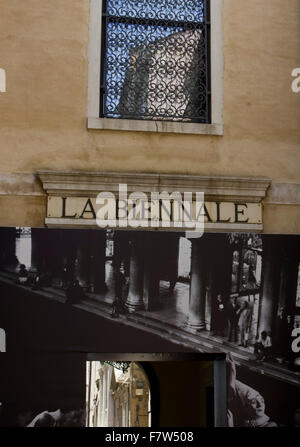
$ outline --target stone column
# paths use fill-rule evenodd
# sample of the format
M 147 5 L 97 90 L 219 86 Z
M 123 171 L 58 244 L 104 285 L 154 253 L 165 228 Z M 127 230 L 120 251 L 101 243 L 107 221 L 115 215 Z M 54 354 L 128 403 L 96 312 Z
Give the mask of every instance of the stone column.
M 90 269 L 91 269 L 90 260 L 90 254 L 92 250 L 96 248 L 91 240 L 92 232 L 91 230 L 78 230 L 77 234 L 76 243 L 75 253 L 74 268 L 74 279 L 79 280 L 81 286 L 87 289 L 90 285 L 90 278 L 91 274 Z
M 65 230 L 64 237 L 64 253 L 63 260 L 64 280 L 67 286 L 76 279 L 74 274 L 75 270 L 76 250 L 77 237 L 78 233 L 76 232 L 79 230 L 75 230 L 69 229 L 71 230 Z
M 0 265 L 7 266 L 13 266 L 17 265 L 16 250 L 16 228 L 0 228 L 0 241 L 1 245 L 0 254 Z
M 287 301 L 288 295 L 287 297 L 288 286 L 288 282 L 289 268 L 290 268 L 289 264 L 289 260 L 285 257 L 284 259 L 283 257 L 280 267 L 280 271 L 279 275 L 280 279 L 279 289 L 279 293 L 278 308 L 282 307 L 286 307 Z
M 144 273 L 143 264 L 142 239 L 143 234 L 135 234 L 132 238 L 131 248 L 130 269 L 129 291 L 128 296 L 126 303 L 129 312 L 133 312 L 144 308 L 143 297 L 143 271 Z
M 105 278 L 106 247 L 106 234 L 105 230 L 96 230 L 91 233 L 90 246 L 91 250 L 90 255 L 90 283 L 91 291 L 95 293 L 104 293 L 107 289 Z
M 282 278 L 284 285 L 283 290 L 281 290 L 282 294 L 283 294 L 282 299 L 284 300 L 285 304 L 286 311 L 288 315 L 294 316 L 296 307 L 297 285 L 298 276 L 298 272 L 300 257 L 300 245 L 299 241 L 296 236 L 279 236 L 282 240 L 283 246 L 283 256 L 281 257 L 285 259 L 285 272 Z
M 297 247 L 297 241 L 295 236 L 278 236 L 277 248 L 280 249 L 280 257 L 279 290 L 278 295 L 279 297 L 276 317 L 273 331 L 274 335 L 274 344 L 276 343 L 280 346 L 284 346 L 283 353 L 287 354 L 291 347 L 291 335 L 296 309 L 297 285 L 298 278 L 299 258 L 299 247 Z
M 53 280 L 53 285 L 57 286 L 61 286 L 63 277 L 64 261 L 64 255 L 65 247 L 64 243 L 66 235 L 66 230 L 59 229 L 33 228 L 31 231 L 31 268 L 40 274 L 47 274 L 47 276 Z
M 227 304 L 227 300 L 230 293 L 231 284 L 232 262 L 232 254 L 233 252 L 226 234 L 213 233 L 204 235 L 206 239 L 205 259 L 206 267 L 206 297 L 205 314 L 206 330 L 213 331 L 220 328 L 216 328 L 216 299 L 218 294 L 221 294 L 225 305 Z M 226 329 L 226 321 L 224 321 L 224 334 Z
M 64 275 L 64 258 L 65 250 L 64 241 L 66 234 L 68 230 L 58 229 L 56 230 L 52 230 L 52 236 L 53 252 L 52 250 L 53 257 L 52 270 L 57 279 L 61 285 Z
M 263 235 L 263 254 L 262 277 L 262 286 L 260 298 L 258 325 L 258 331 L 259 335 L 263 331 L 272 331 L 274 318 L 278 304 L 279 282 L 279 260 L 277 256 L 278 250 L 278 246 L 276 246 L 276 240 L 275 236 Z
M 62 238 L 61 234 L 62 230 L 45 228 L 38 230 L 40 229 L 33 230 L 32 237 L 32 260 L 38 264 L 40 271 L 47 273 L 53 277 L 57 277 L 61 274 L 62 264 L 62 258 L 61 254 L 62 244 L 61 242 Z
M 47 231 L 47 230 L 39 228 L 32 228 L 31 231 L 31 267 L 38 270 L 41 270 L 42 264 L 42 256 L 43 236 L 43 232 Z
M 169 273 L 168 277 L 170 284 L 170 291 L 174 291 L 173 290 L 177 281 L 178 275 L 178 271 L 179 249 L 179 235 L 175 233 L 170 233 L 168 240 L 168 267 Z
M 157 251 L 159 240 L 156 233 L 146 233 L 144 236 L 144 251 L 145 255 L 144 264 L 144 276 L 143 293 L 143 297 L 144 305 L 146 310 L 150 310 L 154 309 L 157 305 L 159 297 L 159 270 L 157 264 Z
M 287 357 L 291 347 L 291 334 L 295 311 L 296 297 L 296 289 L 292 292 L 291 287 L 294 283 L 297 284 L 297 276 L 293 274 L 296 272 L 290 258 L 284 256 L 281 260 L 279 278 L 280 278 L 279 282 L 278 303 L 274 311 L 275 316 L 273 324 L 272 339 L 273 346 L 276 346 L 276 352 L 278 356 Z
M 130 236 L 130 232 L 122 230 L 116 230 L 114 236 L 113 262 L 114 268 L 119 269 L 123 262 L 125 276 L 129 276 L 130 254 L 130 247 L 129 242 Z
M 213 289 L 213 283 L 214 279 L 212 266 L 210 263 L 208 267 L 209 269 L 207 275 L 206 298 L 205 311 L 205 322 L 206 330 L 211 331 L 212 329 L 212 309 Z
M 188 326 L 196 330 L 203 330 L 206 328 L 205 323 L 205 311 L 206 289 L 206 263 L 204 245 L 202 239 L 192 239 L 192 247 L 191 270 L 190 295 L 189 298 L 189 307 Z

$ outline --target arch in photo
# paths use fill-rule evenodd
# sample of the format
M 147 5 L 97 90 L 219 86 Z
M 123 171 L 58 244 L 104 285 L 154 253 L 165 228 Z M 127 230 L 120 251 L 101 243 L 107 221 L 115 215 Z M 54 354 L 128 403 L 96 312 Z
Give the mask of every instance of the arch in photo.
M 87 426 L 116 427 L 126 426 L 173 427 L 185 426 L 189 427 L 226 426 L 227 422 L 226 415 L 226 375 L 225 354 L 201 354 L 189 353 L 141 354 L 133 353 L 127 354 L 121 353 L 119 354 L 88 354 L 87 359 Z M 105 365 L 103 369 L 112 370 L 112 365 L 119 363 L 121 368 L 125 361 L 143 371 L 143 377 L 148 381 L 150 400 L 149 411 L 152 417 L 148 419 L 148 426 L 136 423 L 138 419 L 137 410 L 141 410 L 138 402 L 133 399 L 131 425 L 119 425 L 118 420 L 111 417 L 111 409 L 106 406 L 106 412 L 110 415 L 105 424 L 96 424 L 92 422 L 95 412 L 95 403 L 99 403 L 97 394 L 100 388 L 107 391 L 109 389 L 118 390 L 114 383 L 114 377 L 110 375 L 113 385 L 103 380 L 100 384 L 91 368 L 92 364 Z M 137 383 L 141 380 L 137 378 L 132 389 L 132 397 L 143 387 L 143 383 Z M 93 381 L 97 384 L 98 390 L 93 391 Z M 137 396 L 143 394 L 142 390 Z M 126 378 L 121 379 L 126 383 Z M 188 380 L 189 386 L 187 386 L 186 379 Z M 103 402 L 108 402 L 102 397 Z
M 137 362 L 129 361 L 124 362 L 104 360 L 95 360 L 87 363 L 86 424 L 89 427 L 146 427 L 155 426 L 159 420 L 159 404 L 158 389 L 151 366 Z M 153 417 L 153 410 L 152 406 L 153 396 L 156 403 L 154 406 L 155 409 Z

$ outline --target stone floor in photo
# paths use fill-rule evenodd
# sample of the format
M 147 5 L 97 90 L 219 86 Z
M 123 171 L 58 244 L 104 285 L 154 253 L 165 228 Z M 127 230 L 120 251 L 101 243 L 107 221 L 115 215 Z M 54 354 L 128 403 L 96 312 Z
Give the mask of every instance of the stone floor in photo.
M 237 364 L 257 372 L 290 381 L 295 384 L 299 384 L 300 374 L 289 370 L 285 364 L 280 364 L 275 361 L 260 363 L 256 362 L 253 346 L 246 348 L 228 342 L 226 337 L 217 336 L 208 331 L 196 331 L 189 328 L 187 324 L 189 293 L 189 283 L 178 282 L 173 292 L 169 293 L 169 282 L 161 281 L 157 310 L 147 311 L 143 310 L 119 316 L 118 320 L 121 324 L 130 325 L 161 337 L 166 340 L 170 340 L 179 346 L 199 352 L 231 352 Z M 114 296 L 114 290 L 112 278 L 112 269 L 111 262 L 106 263 L 106 277 L 107 291 L 102 294 L 87 294 L 87 299 L 73 307 L 113 320 L 111 315 Z M 36 294 L 47 299 L 55 300 L 58 305 L 64 305 L 66 301 L 66 293 L 62 288 L 47 287 L 32 292 L 33 299 Z M 16 275 L 11 272 L 1 272 L 0 281 L 16 284 Z M 18 285 L 29 291 L 31 287 Z

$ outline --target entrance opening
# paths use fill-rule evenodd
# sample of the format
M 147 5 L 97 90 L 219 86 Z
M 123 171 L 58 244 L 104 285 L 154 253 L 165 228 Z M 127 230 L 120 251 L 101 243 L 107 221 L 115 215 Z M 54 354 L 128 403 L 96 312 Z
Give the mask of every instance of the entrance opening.
M 89 354 L 86 366 L 86 427 L 203 427 L 226 426 L 226 379 L 225 354 L 194 354 L 190 353 L 174 354 L 141 354 L 133 353 L 127 354 Z
M 150 387 L 147 375 L 141 366 L 136 362 L 87 361 L 86 392 L 86 427 L 151 427 L 151 398 Z

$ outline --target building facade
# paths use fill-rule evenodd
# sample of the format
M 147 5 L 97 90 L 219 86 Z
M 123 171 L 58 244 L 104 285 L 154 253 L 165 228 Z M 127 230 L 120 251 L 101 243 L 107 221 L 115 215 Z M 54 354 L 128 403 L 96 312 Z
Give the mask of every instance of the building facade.
M 0 21 L 1 79 L 0 98 L 0 248 L 1 288 L 4 292 L 0 322 L 8 351 L 18 337 L 7 331 L 15 319 L 13 301 L 7 302 L 7 295 L 26 296 L 31 300 L 49 298 L 60 304 L 72 304 L 89 313 L 103 316 L 111 323 L 114 318 L 126 319 L 128 325 L 137 325 L 200 352 L 230 351 L 238 365 L 240 378 L 263 393 L 280 386 L 280 409 L 272 399 L 272 393 L 267 397 L 274 407 L 274 418 L 286 422 L 284 414 L 298 412 L 299 372 L 298 351 L 290 349 L 300 327 L 299 286 L 300 180 L 300 108 L 294 73 L 299 61 L 300 0 L 290 0 L 288 7 L 282 8 L 282 0 L 257 0 L 249 2 L 234 0 L 163 0 L 137 2 L 133 0 L 54 0 L 47 2 L 11 0 L 2 4 Z M 184 220 L 176 219 L 176 205 L 187 194 L 197 212 L 197 193 L 204 193 L 198 215 L 204 219 L 204 234 L 197 239 Z M 169 196 L 169 219 L 160 203 L 152 220 L 152 208 L 144 216 L 134 200 L 139 197 L 150 206 L 153 194 Z M 131 200 L 139 211 L 139 219 L 120 221 L 121 202 Z M 272 351 L 267 362 L 253 364 L 261 347 L 263 333 L 272 340 Z M 109 389 L 124 400 L 128 387 L 125 379 L 121 387 L 107 369 Z M 111 200 L 113 204 L 106 214 L 106 224 L 99 228 L 98 216 L 105 202 Z M 93 420 L 110 425 L 99 405 Z M 118 424 L 128 423 L 129 410 L 122 409 Z M 227 313 L 232 303 L 232 319 Z M 289 407 L 287 395 L 294 399 Z M 113 403 L 112 394 L 107 401 Z
M 264 2 L 264 16 L 260 0 L 243 6 L 238 0 L 211 0 L 209 18 L 204 19 L 208 2 L 195 2 L 195 7 L 201 7 L 197 22 L 188 16 L 189 10 L 179 12 L 167 39 L 161 34 L 145 36 L 156 43 L 152 49 L 152 59 L 164 67 L 172 60 L 183 63 L 186 71 L 192 64 L 193 52 L 182 61 L 180 51 L 175 51 L 181 36 L 172 39 L 180 21 L 189 24 L 198 32 L 197 39 L 183 34 L 182 38 L 189 49 L 205 42 L 210 61 L 202 61 L 209 73 L 206 80 L 201 80 L 205 92 L 210 95 L 210 116 L 194 120 L 186 117 L 188 100 L 194 90 L 183 71 L 182 78 L 175 76 L 166 89 L 170 102 L 172 88 L 182 99 L 177 103 L 177 112 L 172 114 L 165 99 L 154 114 L 170 113 L 160 120 L 142 116 L 143 100 L 136 100 L 138 119 L 114 118 L 107 117 L 113 98 L 107 101 L 108 112 L 98 109 L 102 95 L 99 81 L 104 60 L 99 58 L 101 47 L 101 0 L 83 1 L 64 0 L 42 5 L 30 0 L 25 6 L 16 1 L 2 4 L 1 25 L 1 68 L 6 72 L 6 92 L 1 92 L 1 169 L 0 222 L 2 226 L 45 226 L 51 212 L 47 208 L 47 195 L 92 197 L 120 183 L 127 183 L 129 190 L 156 190 L 203 191 L 211 202 L 219 201 L 261 204 L 261 219 L 256 216 L 259 232 L 299 234 L 299 94 L 292 92 L 292 70 L 299 65 L 299 0 L 291 0 L 283 11 L 281 0 Z M 125 73 L 126 61 L 114 66 L 112 62 L 122 50 L 123 35 L 119 32 L 119 41 L 114 40 L 114 17 L 122 12 L 113 10 L 108 25 L 111 39 L 104 54 L 112 74 L 106 81 L 108 91 L 114 82 L 119 95 L 123 95 L 119 105 L 126 109 L 125 99 L 136 86 Z M 154 64 L 147 75 L 153 90 L 161 83 Z M 145 80 L 144 66 L 138 63 L 137 74 Z M 230 224 L 220 224 L 211 228 L 230 230 Z M 137 39 L 133 32 L 133 53 L 138 52 Z M 91 214 L 85 214 L 83 225 L 87 226 Z M 115 55 L 109 52 L 118 42 L 119 47 Z M 163 5 L 159 2 L 158 18 L 163 14 Z M 157 109 L 158 98 L 153 97 L 152 106 Z M 283 28 L 285 39 L 277 39 Z M 164 68 L 163 77 L 172 76 Z M 64 222 L 70 227 L 76 222 Z M 40 174 L 47 170 L 47 177 Z M 179 114 L 180 107 L 186 111 Z

